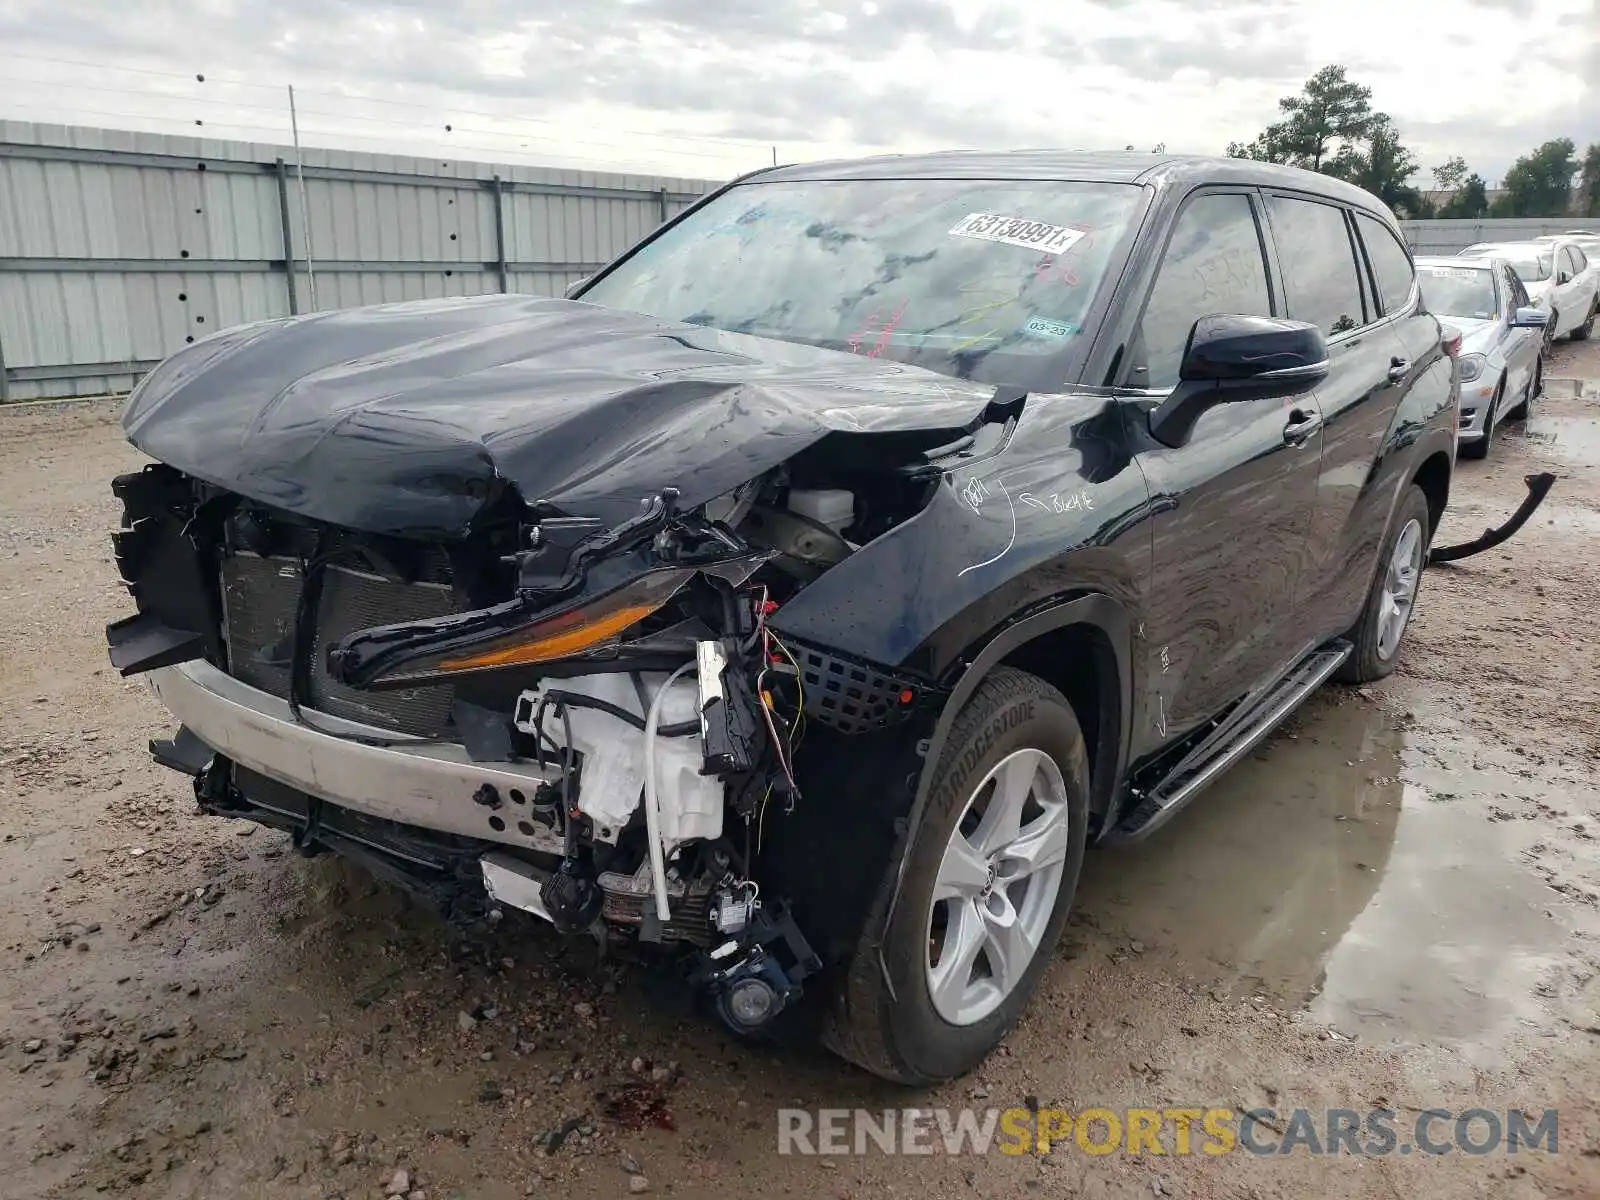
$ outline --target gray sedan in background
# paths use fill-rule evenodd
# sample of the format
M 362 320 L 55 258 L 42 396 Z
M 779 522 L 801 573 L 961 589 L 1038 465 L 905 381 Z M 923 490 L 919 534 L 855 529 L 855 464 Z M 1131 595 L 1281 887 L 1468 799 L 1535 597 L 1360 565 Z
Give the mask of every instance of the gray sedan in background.
M 1462 334 L 1459 356 L 1461 391 L 1458 442 L 1462 456 L 1479 459 L 1488 456 L 1499 421 L 1526 418 L 1542 386 L 1542 358 L 1548 314 L 1533 306 L 1513 265 L 1502 258 L 1416 257 L 1415 264 L 1424 302 L 1428 309 Z

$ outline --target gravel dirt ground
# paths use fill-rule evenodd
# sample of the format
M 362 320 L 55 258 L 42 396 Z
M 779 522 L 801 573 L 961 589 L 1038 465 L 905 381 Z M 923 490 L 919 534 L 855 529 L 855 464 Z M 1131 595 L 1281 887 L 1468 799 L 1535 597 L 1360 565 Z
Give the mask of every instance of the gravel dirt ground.
M 107 665 L 101 627 L 130 610 L 109 559 L 110 476 L 137 463 L 107 403 L 0 413 L 0 834 L 0 1195 L 7 1197 L 467 1197 L 790 1194 L 808 1196 L 1542 1197 L 1600 1197 L 1600 791 L 1600 654 L 1600 347 L 1557 346 L 1547 395 L 1528 427 L 1508 425 L 1489 463 L 1461 463 L 1441 542 L 1466 541 L 1515 507 L 1526 471 L 1555 469 L 1561 481 L 1534 521 L 1504 547 L 1429 573 L 1399 674 L 1368 689 L 1329 688 L 1166 830 L 1140 847 L 1092 854 L 1072 925 L 1030 1014 L 977 1076 L 917 1094 L 887 1087 L 817 1051 L 749 1047 L 650 1007 L 633 972 L 527 924 L 505 922 L 490 941 L 465 940 L 351 866 L 297 857 L 281 834 L 195 815 L 185 780 L 149 763 L 145 743 L 169 725 L 142 683 L 122 681 Z M 1027 1103 L 1058 1107 L 1395 1108 L 1404 1123 L 1425 1108 L 1560 1109 L 1558 1152 L 1434 1156 L 1086 1154 L 1070 1144 L 1047 1156 L 778 1156 L 778 1107 L 1003 1107 Z

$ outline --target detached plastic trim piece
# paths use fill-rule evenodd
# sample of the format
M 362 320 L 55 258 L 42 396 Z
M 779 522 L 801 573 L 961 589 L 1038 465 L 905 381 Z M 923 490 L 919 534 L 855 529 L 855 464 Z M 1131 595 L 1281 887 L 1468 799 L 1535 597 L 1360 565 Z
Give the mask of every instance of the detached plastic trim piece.
M 108 624 L 106 630 L 110 661 L 123 677 L 196 659 L 204 654 L 205 640 L 202 634 L 169 626 L 153 613 L 140 613 L 134 616 Z

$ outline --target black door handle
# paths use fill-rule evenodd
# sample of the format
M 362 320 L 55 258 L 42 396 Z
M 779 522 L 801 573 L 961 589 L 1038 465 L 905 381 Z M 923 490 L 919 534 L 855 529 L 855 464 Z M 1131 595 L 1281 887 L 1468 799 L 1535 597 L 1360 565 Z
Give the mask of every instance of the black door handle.
M 1411 368 L 1411 362 L 1407 359 L 1393 357 L 1387 373 L 1388 380 L 1392 383 L 1399 383 L 1405 380 Z
M 1319 414 L 1295 408 L 1290 414 L 1290 419 L 1283 430 L 1283 441 L 1293 447 L 1303 445 L 1323 424 L 1322 418 Z

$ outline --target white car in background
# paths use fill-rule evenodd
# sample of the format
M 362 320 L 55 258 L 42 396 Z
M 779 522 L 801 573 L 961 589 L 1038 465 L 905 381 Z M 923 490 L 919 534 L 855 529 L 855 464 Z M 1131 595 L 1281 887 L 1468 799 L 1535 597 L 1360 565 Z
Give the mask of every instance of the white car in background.
M 1586 271 L 1579 272 L 1593 277 L 1597 291 L 1600 291 L 1600 232 L 1592 231 L 1586 232 L 1570 231 L 1566 233 L 1542 236 L 1534 240 L 1543 243 L 1555 243 L 1566 242 L 1571 244 L 1576 252 L 1579 262 L 1586 263 Z
M 1415 257 L 1414 264 L 1425 308 L 1462 334 L 1457 358 L 1460 372 L 1460 412 L 1457 436 L 1460 455 L 1469 458 L 1487 458 L 1500 422 L 1527 418 L 1542 387 L 1542 363 L 1548 314 L 1532 306 L 1526 289 L 1508 261 L 1497 257 Z
M 1534 240 L 1543 242 L 1548 241 L 1569 241 L 1577 244 L 1588 258 L 1592 266 L 1596 266 L 1595 260 L 1600 257 L 1600 230 L 1572 230 L 1557 234 L 1542 235 Z
M 1591 334 L 1600 301 L 1600 269 L 1591 269 L 1587 256 L 1574 241 L 1559 239 L 1476 244 L 1458 252 L 1458 257 L 1494 257 L 1508 261 L 1523 284 L 1534 306 L 1551 315 L 1546 332 L 1547 342 L 1569 334 L 1576 340 L 1584 340 Z

